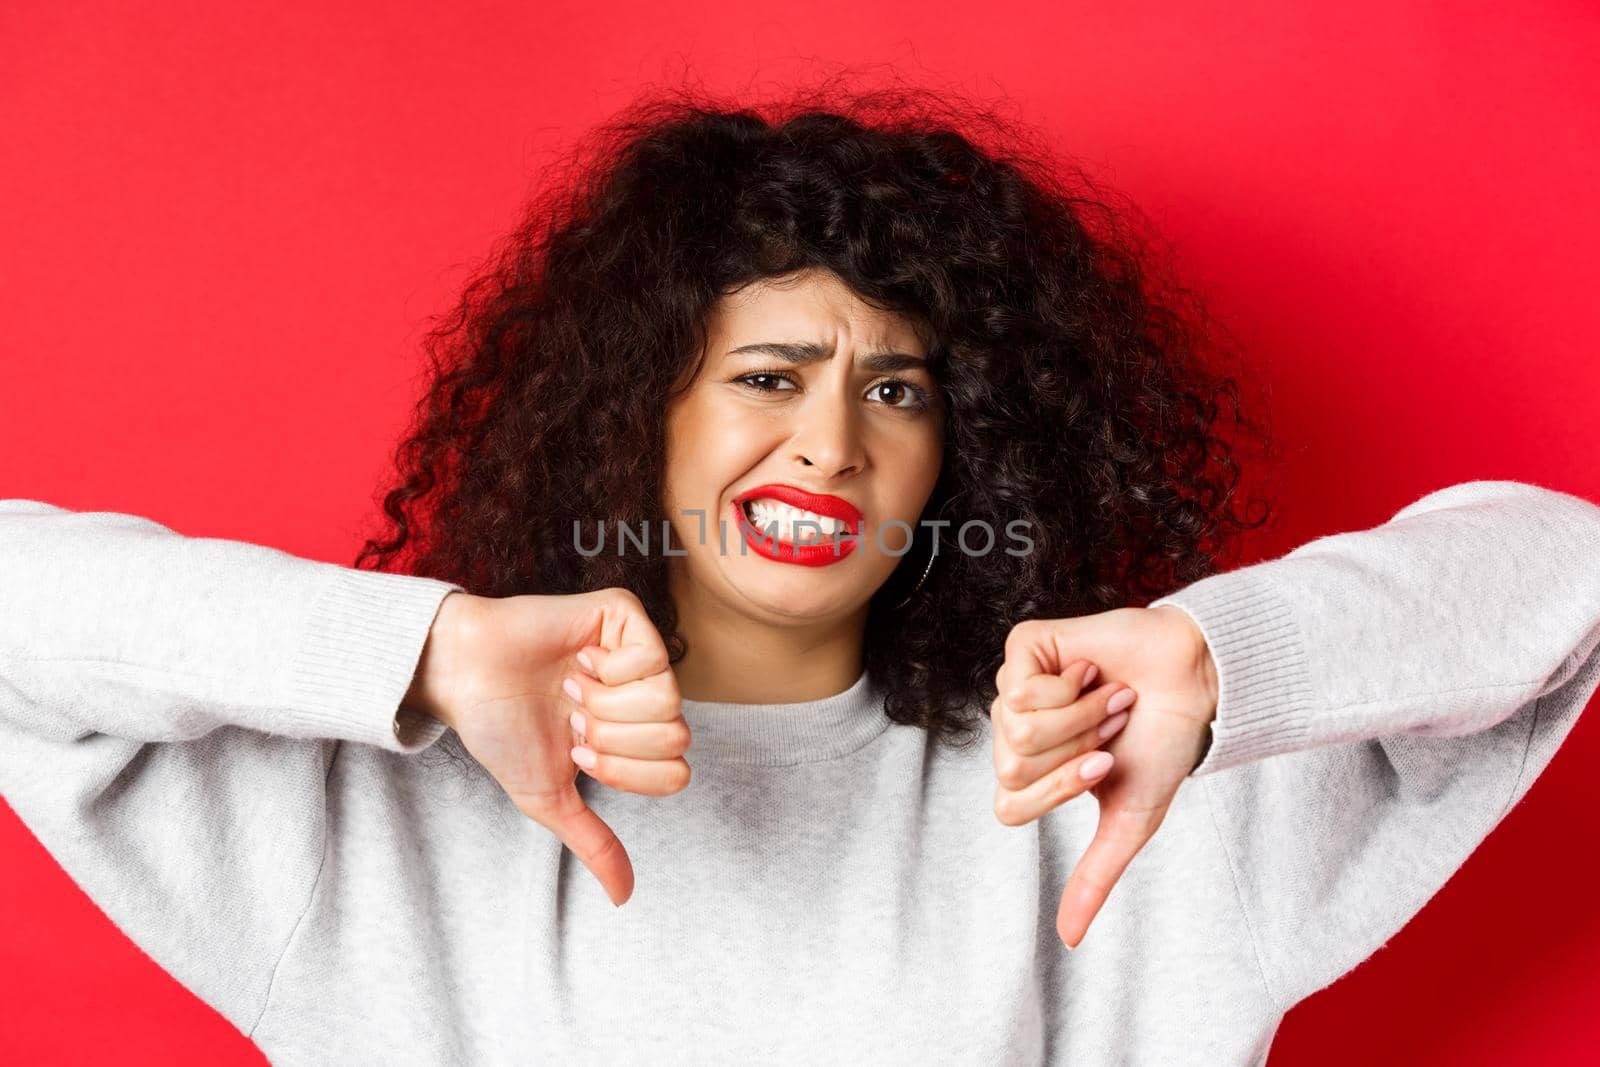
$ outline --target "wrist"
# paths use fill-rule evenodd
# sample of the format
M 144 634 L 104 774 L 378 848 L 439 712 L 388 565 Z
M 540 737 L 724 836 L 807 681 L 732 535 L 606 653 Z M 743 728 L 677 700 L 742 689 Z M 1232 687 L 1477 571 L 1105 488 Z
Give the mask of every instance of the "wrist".
M 453 728 L 455 724 L 451 715 L 452 702 L 450 698 L 462 668 L 462 635 L 472 604 L 477 598 L 463 592 L 452 591 L 443 598 L 431 626 L 410 686 L 402 700 L 401 706 L 439 721 Z
M 1201 725 L 1196 742 L 1196 752 L 1190 767 L 1198 767 L 1209 752 L 1213 738 L 1211 725 L 1215 720 L 1220 697 L 1220 686 L 1216 662 L 1204 633 L 1194 618 L 1185 610 L 1174 604 L 1163 604 L 1153 610 L 1170 614 L 1175 619 L 1181 620 L 1189 642 L 1189 651 L 1183 654 L 1184 662 L 1192 664 L 1193 688 L 1195 707 L 1195 720 Z

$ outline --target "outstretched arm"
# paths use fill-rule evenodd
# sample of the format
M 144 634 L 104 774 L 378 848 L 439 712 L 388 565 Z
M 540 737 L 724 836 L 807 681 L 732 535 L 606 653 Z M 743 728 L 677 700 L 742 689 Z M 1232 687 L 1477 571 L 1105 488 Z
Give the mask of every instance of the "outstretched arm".
M 325 834 L 325 781 L 341 740 L 414 754 L 434 742 L 445 726 L 424 716 L 396 715 L 439 604 L 455 586 L 429 579 L 348 569 L 237 541 L 184 537 L 146 518 L 110 512 L 73 512 L 35 500 L 3 500 L 0 514 L 0 794 L 64 869 L 129 937 L 169 972 L 248 1035 L 264 1007 L 273 969 L 307 906 L 321 866 Z
M 1513 481 L 1473 481 L 1430 493 L 1374 529 L 1318 538 L 1275 560 L 1212 576 L 1151 604 L 1176 604 L 1195 619 L 1211 651 L 1220 684 L 1210 748 L 1190 776 L 1216 815 L 1221 842 L 1233 865 L 1269 988 L 1284 1009 L 1337 979 L 1375 951 L 1423 907 L 1527 791 L 1570 731 L 1600 682 L 1600 507 L 1571 495 Z

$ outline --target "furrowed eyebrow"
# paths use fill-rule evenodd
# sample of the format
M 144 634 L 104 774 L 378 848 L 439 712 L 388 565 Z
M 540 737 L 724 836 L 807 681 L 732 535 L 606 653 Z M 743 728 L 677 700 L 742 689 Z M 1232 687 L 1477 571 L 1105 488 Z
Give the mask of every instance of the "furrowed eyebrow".
M 832 358 L 829 346 L 814 342 L 764 342 L 741 346 L 730 350 L 730 354 L 752 353 L 772 356 L 792 365 L 800 365 Z M 926 368 L 927 359 L 909 354 L 893 351 L 876 351 L 868 354 L 860 360 L 861 365 L 869 370 L 882 372 Z

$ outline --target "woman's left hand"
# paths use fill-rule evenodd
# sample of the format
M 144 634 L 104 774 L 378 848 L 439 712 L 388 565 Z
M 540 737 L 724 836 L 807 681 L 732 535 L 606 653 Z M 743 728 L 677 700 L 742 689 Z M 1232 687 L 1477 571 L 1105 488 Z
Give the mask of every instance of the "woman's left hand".
M 1174 605 L 1152 608 L 1121 608 L 1073 618 L 1023 621 L 1010 632 L 991 710 L 997 776 L 996 815 L 1006 825 L 1023 825 L 1086 791 L 1100 803 L 1097 833 L 1074 869 L 1062 894 L 1056 930 L 1069 949 L 1077 945 L 1129 862 L 1158 829 L 1177 790 L 1202 757 L 1217 704 L 1217 678 L 1210 650 L 1194 620 Z M 1125 723 L 1108 741 L 1097 736 L 1099 727 L 1108 721 L 1107 705 L 1121 689 L 1134 693 Z M 1110 770 L 1085 780 L 1078 769 L 1098 751 L 1114 757 Z

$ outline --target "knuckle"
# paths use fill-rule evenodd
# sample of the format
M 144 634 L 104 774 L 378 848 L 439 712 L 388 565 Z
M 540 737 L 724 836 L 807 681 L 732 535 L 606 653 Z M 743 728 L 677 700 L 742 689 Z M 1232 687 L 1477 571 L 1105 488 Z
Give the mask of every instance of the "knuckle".
M 676 756 L 681 756 L 689 750 L 692 742 L 692 732 L 684 720 L 680 719 L 671 730 L 669 744 L 670 752 Z
M 1037 621 L 1029 619 L 1018 622 L 1009 631 L 1005 646 L 1008 659 L 1020 651 L 1036 633 L 1038 626 Z
M 997 760 L 997 777 L 1002 785 L 1008 789 L 1017 789 L 1026 784 L 1024 780 L 1024 761 L 1012 755 L 1004 755 Z
M 648 703 L 653 713 L 652 717 L 663 721 L 678 717 L 681 712 L 681 699 L 674 693 L 669 693 L 657 689 L 652 695 Z
M 997 819 L 1004 825 L 1011 826 L 1016 825 L 1014 803 L 1010 794 L 1001 791 L 996 797 L 994 803 L 994 809 Z
M 621 848 L 621 842 L 612 835 L 601 842 L 586 858 L 590 861 L 604 861 L 610 856 L 612 852 Z
M 688 786 L 692 777 L 692 771 L 687 762 L 680 758 L 674 762 L 669 780 L 673 792 L 680 791 Z
M 613 586 L 602 589 L 599 593 L 613 603 L 629 607 L 642 608 L 642 604 L 636 594 L 625 587 Z

